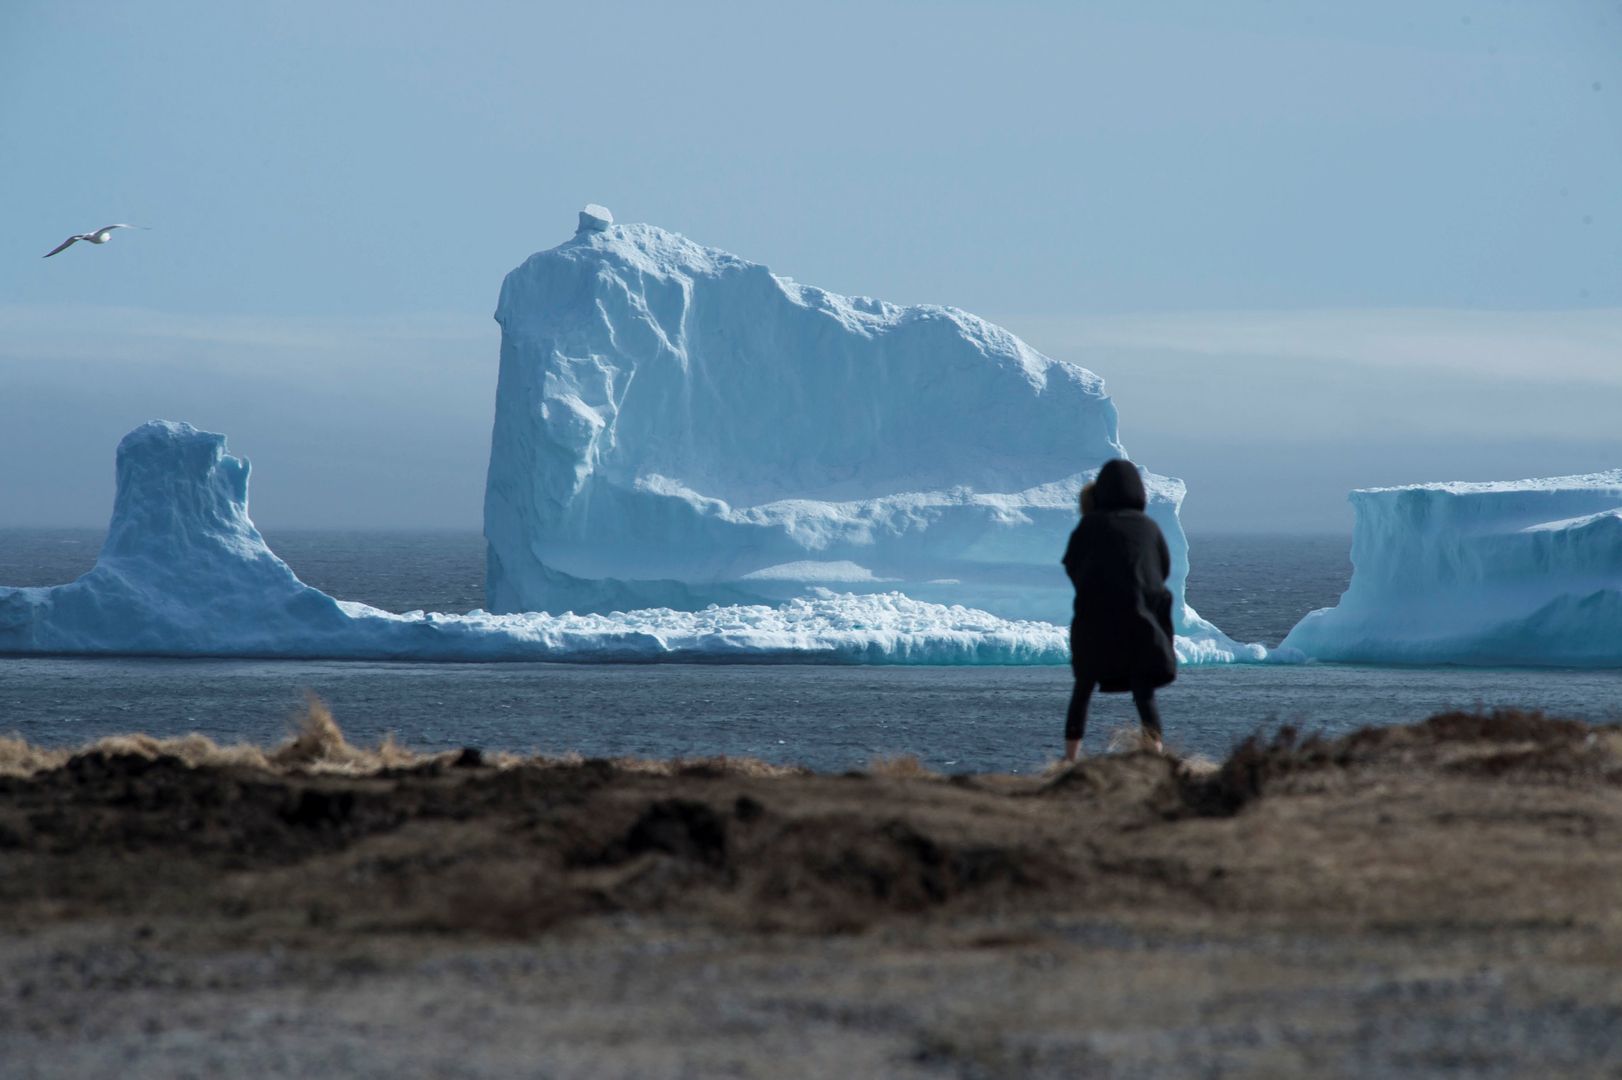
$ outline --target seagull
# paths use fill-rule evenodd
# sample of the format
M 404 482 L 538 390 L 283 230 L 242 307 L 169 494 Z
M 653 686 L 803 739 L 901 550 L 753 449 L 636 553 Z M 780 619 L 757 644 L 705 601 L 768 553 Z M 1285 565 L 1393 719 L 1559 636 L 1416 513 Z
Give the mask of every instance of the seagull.
M 97 245 L 104 244 L 110 239 L 113 230 L 129 228 L 146 228 L 127 224 L 112 224 L 87 233 L 72 235 L 43 257 L 47 258 L 56 255 L 78 241 L 86 241 Z

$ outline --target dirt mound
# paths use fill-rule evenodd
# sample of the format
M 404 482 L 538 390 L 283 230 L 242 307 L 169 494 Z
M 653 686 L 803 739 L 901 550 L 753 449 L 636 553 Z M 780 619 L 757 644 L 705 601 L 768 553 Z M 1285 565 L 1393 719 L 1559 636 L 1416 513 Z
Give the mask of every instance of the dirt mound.
M 1431 1074 L 1509 1060 L 1508 1072 L 1600 1073 L 1614 1057 L 1622 963 L 1622 731 L 1519 713 L 1453 714 L 1330 740 L 1287 731 L 1245 743 L 1217 769 L 1144 752 L 1106 755 L 1045 777 L 937 776 L 905 759 L 835 777 L 723 759 L 677 762 L 527 759 L 470 751 L 430 756 L 349 746 L 335 726 L 315 721 L 282 752 L 129 736 L 70 753 L 10 744 L 11 760 L 33 763 L 0 780 L 0 1047 L 37 1072 L 183 1074 L 278 1066 L 288 1075 L 375 1073 L 778 1075 L 787 1063 L 806 1075 L 1178 1075 L 1202 1070 L 1275 1075 Z
M 1435 715 L 1416 725 L 1365 728 L 1338 739 L 1327 739 L 1285 726 L 1268 739 L 1255 735 L 1243 742 L 1216 771 L 1206 776 L 1181 775 L 1181 795 L 1188 813 L 1217 817 L 1235 814 L 1252 801 L 1293 781 L 1324 772 L 1427 770 L 1545 782 L 1585 779 L 1607 783 L 1622 783 L 1622 728 L 1551 717 L 1537 711 L 1497 709 L 1483 712 L 1451 712 Z
M 1050 880 L 1055 861 L 1029 849 L 1019 822 L 940 836 L 903 816 L 874 820 L 857 793 L 891 783 L 874 777 L 806 777 L 806 790 L 774 792 L 781 779 L 712 762 L 660 771 L 589 760 L 577 764 L 457 765 L 458 758 L 428 760 L 363 776 L 298 773 L 251 767 L 193 767 L 172 754 L 108 753 L 96 748 L 28 778 L 0 778 L 0 844 L 14 869 L 45 871 L 72 862 L 71 881 L 52 880 L 55 900 L 162 911 L 200 902 L 199 882 L 220 883 L 220 874 L 249 871 L 268 877 L 265 887 L 217 895 L 215 908 L 241 915 L 265 905 L 305 905 L 318 923 L 341 917 L 351 902 L 341 887 L 324 896 L 333 876 L 365 879 L 382 892 L 356 898 L 354 914 L 375 921 L 377 895 L 389 897 L 387 921 L 400 924 L 526 933 L 578 914 L 624 910 L 707 912 L 765 927 L 830 928 L 862 925 L 887 912 L 919 911 L 983 891 L 1028 888 Z M 0 882 L 0 904 L 35 891 L 25 871 Z M 951 794 L 944 782 L 917 780 L 914 786 Z
M 598 914 L 629 912 L 758 929 L 853 930 L 891 917 L 1069 909 L 1244 910 L 1255 908 L 1394 910 L 1422 902 L 1472 904 L 1467 888 L 1504 888 L 1501 863 L 1476 861 L 1457 844 L 1525 845 L 1522 871 L 1617 826 L 1616 786 L 1622 783 L 1622 732 L 1529 713 L 1442 714 L 1415 726 L 1364 730 L 1336 740 L 1285 731 L 1245 742 L 1215 771 L 1143 751 L 1095 758 L 1048 779 L 937 776 L 906 766 L 831 777 L 725 759 L 679 762 L 519 759 L 468 751 L 438 755 L 350 748 L 329 717 L 316 717 L 287 746 L 269 753 L 219 752 L 138 738 L 105 741 L 24 776 L 0 776 L 0 921 L 25 923 L 80 914 L 181 915 L 249 927 L 281 925 L 529 934 Z M 1585 881 L 1596 865 L 1584 849 L 1570 849 L 1561 870 L 1537 870 L 1526 882 Z M 1532 911 L 1553 901 L 1512 880 Z

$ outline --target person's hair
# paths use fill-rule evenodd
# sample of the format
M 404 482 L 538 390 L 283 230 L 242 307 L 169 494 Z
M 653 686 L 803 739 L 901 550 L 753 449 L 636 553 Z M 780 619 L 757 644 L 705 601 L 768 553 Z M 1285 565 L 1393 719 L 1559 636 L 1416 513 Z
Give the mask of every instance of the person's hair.
M 1095 497 L 1095 484 L 1087 483 L 1080 490 L 1079 499 L 1080 513 L 1085 515 L 1094 509 Z

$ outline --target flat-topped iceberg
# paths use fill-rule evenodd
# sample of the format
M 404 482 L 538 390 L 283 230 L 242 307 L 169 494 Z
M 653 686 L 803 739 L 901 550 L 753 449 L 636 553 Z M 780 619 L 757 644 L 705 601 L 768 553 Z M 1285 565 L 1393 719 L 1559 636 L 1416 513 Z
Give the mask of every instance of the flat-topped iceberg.
M 1350 496 L 1356 515 L 1352 549 L 1353 578 L 1337 606 L 1309 613 L 1280 646 L 1320 660 L 1422 664 L 1622 666 L 1622 470 L 1587 475 L 1497 483 L 1442 483 L 1355 491 Z
M 1071 591 L 1058 560 L 1076 518 L 1076 492 L 1106 459 L 1123 456 L 1114 405 L 1096 374 L 1044 356 L 1007 331 L 957 309 L 844 296 L 774 275 L 767 268 L 652 226 L 615 224 L 607 210 L 593 206 L 572 240 L 533 256 L 506 277 L 496 315 L 502 327 L 501 363 L 485 507 L 488 605 L 495 611 L 600 612 L 652 607 L 695 610 L 714 604 L 774 604 L 825 586 L 855 595 L 892 591 L 925 602 L 968 605 L 1004 618 L 1068 623 Z M 1263 648 L 1235 644 L 1186 605 L 1187 543 L 1178 519 L 1183 482 L 1146 474 L 1150 508 L 1172 548 L 1175 615 L 1184 660 L 1261 659 Z

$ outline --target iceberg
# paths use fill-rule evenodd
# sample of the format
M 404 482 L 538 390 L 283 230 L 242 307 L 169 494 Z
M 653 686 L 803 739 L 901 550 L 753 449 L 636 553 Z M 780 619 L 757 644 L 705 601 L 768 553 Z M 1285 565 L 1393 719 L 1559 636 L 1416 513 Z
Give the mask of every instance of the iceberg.
M 916 600 L 893 590 L 856 595 L 818 587 L 780 604 L 710 606 L 693 612 L 663 608 L 599 613 L 395 613 L 331 597 L 305 584 L 270 550 L 248 515 L 249 463 L 227 453 L 225 437 L 181 423 L 154 421 L 131 431 L 118 446 L 114 508 L 106 540 L 93 569 L 75 581 L 58 586 L 0 588 L 0 655 L 123 655 L 446 661 L 813 661 L 877 664 L 1061 664 L 1068 660 L 1067 630 L 1051 623 L 1003 618 L 980 610 Z M 824 568 L 825 579 L 845 584 L 848 568 Z
M 1127 456 L 1117 436 L 1117 412 L 1097 374 L 1043 355 L 1004 329 L 953 307 L 898 305 L 800 284 L 759 265 L 648 224 L 616 224 L 607 209 L 591 205 L 571 240 L 530 257 L 504 280 L 496 314 L 503 337 L 483 524 L 488 545 L 486 602 L 494 612 L 598 613 L 655 607 L 696 612 L 711 605 L 774 605 L 834 584 L 852 598 L 894 592 L 925 603 L 967 606 L 1004 619 L 1068 624 L 1071 590 L 1058 561 L 1076 517 L 1076 493 L 1106 459 Z M 1185 604 L 1188 546 L 1177 516 L 1185 490 L 1180 480 L 1145 473 L 1150 506 L 1171 547 L 1179 651 L 1186 661 L 1260 660 L 1266 650 L 1233 642 Z
M 1106 459 L 1122 456 L 1115 409 L 1096 374 L 1040 354 L 1006 331 L 955 308 L 901 306 L 826 292 L 649 225 L 617 225 L 606 207 L 586 206 L 573 240 L 532 257 L 505 279 L 497 312 L 503 333 L 485 514 L 490 612 L 398 614 L 334 598 L 304 584 L 266 544 L 247 514 L 249 463 L 228 453 L 224 436 L 161 420 L 130 431 L 117 448 L 117 492 L 107 540 L 92 571 L 67 585 L 0 589 L 0 654 L 92 654 L 425 660 L 820 660 L 868 663 L 1065 663 L 1070 589 L 1059 564 L 1080 487 Z M 1145 472 L 1150 509 L 1172 548 L 1177 652 L 1185 664 L 1265 659 L 1265 648 L 1233 642 L 1183 602 L 1188 547 L 1178 519 L 1183 482 Z
M 1375 663 L 1568 666 L 1622 666 L 1622 470 L 1585 475 L 1493 483 L 1437 483 L 1354 491 L 1353 576 L 1338 605 L 1309 613 L 1287 636 L 1278 650 L 1320 660 Z
M 836 662 L 939 664 L 1057 664 L 1067 660 L 1067 635 L 1052 624 L 1007 619 L 962 607 L 921 602 L 891 591 L 858 596 L 819 590 L 782 604 L 582 614 L 395 613 L 333 598 L 305 584 L 270 550 L 247 514 L 249 463 L 227 453 L 224 436 L 161 420 L 143 425 L 122 439 L 117 452 L 117 491 L 107 539 L 92 571 L 58 587 L 0 588 L 0 654 L 84 654 L 460 661 L 822 660 Z

